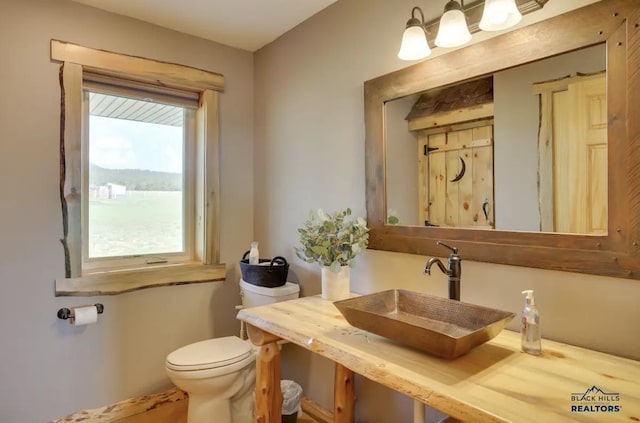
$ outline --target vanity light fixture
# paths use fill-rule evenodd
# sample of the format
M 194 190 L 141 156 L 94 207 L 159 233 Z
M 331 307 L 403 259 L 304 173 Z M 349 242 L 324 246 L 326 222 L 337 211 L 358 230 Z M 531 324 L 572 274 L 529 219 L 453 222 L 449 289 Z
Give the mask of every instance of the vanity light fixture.
M 430 44 L 440 47 L 447 48 L 457 47 L 465 44 L 471 40 L 471 34 L 481 30 L 490 31 L 497 31 L 509 28 L 520 22 L 522 15 L 542 8 L 549 0 L 476 0 L 465 6 L 464 0 L 449 0 L 445 5 L 443 15 L 438 19 L 425 23 L 423 10 L 419 7 L 413 7 L 411 19 L 407 21 L 398 57 L 403 60 L 419 60 L 428 56 L 431 52 Z

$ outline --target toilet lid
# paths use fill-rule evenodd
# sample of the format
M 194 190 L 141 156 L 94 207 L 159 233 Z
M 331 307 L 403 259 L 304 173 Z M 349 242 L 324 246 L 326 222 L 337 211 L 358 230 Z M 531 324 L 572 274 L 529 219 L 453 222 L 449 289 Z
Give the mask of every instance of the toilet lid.
M 248 341 L 244 341 L 235 336 L 227 336 L 229 337 L 215 338 L 195 343 L 179 348 L 168 355 L 166 360 L 168 368 L 181 371 L 212 369 L 229 365 L 240 361 L 250 356 L 252 350 Z

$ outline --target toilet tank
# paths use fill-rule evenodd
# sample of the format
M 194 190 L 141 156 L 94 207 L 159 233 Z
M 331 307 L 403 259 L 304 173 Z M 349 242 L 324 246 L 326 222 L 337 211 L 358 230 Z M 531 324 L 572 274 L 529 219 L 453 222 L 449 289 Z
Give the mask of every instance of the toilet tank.
M 299 297 L 299 285 L 291 282 L 287 282 L 281 286 L 272 288 L 253 285 L 241 279 L 240 280 L 240 284 L 242 303 L 244 308 L 252 307 L 269 304 L 277 302 L 295 299 Z

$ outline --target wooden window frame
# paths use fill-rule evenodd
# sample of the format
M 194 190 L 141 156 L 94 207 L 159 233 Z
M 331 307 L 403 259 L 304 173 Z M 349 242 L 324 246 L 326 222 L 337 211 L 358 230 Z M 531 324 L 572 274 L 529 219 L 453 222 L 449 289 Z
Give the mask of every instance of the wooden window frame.
M 56 40 L 51 40 L 51 59 L 62 63 L 60 70 L 61 101 L 60 130 L 60 194 L 63 218 L 63 245 L 65 257 L 65 277 L 55 280 L 55 296 L 111 295 L 156 286 L 203 282 L 222 281 L 226 276 L 225 264 L 219 263 L 220 204 L 219 127 L 219 94 L 224 88 L 224 77 L 219 74 L 181 65 L 94 49 Z M 87 274 L 82 272 L 82 119 L 83 71 L 117 77 L 123 79 L 190 91 L 198 93 L 200 100 L 196 115 L 196 173 L 195 196 L 196 219 L 195 236 L 195 261 L 187 263 L 168 265 L 164 264 L 146 265 L 140 268 L 118 269 Z

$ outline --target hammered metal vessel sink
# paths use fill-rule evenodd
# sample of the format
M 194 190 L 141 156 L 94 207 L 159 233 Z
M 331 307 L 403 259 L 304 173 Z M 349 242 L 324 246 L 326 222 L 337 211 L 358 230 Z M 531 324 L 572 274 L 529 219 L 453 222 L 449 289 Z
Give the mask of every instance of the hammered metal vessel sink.
M 452 359 L 460 356 L 495 337 L 515 315 L 514 313 L 461 302 L 405 290 L 395 289 L 334 302 L 334 304 L 352 326 L 390 339 L 399 343 L 439 357 Z

